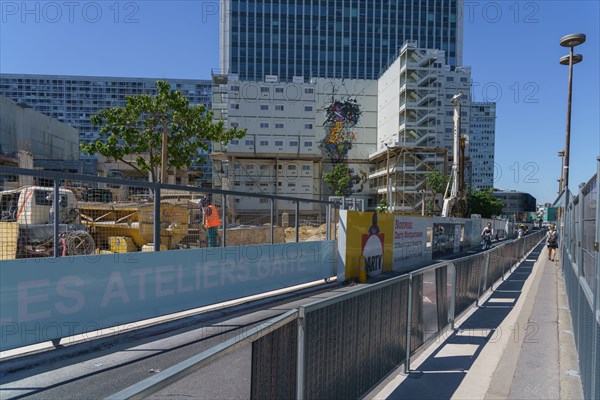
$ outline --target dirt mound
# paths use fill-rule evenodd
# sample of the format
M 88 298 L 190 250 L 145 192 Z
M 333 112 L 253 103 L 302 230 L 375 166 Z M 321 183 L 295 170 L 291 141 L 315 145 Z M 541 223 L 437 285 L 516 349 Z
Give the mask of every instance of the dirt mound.
M 326 223 L 316 227 L 308 226 L 299 226 L 299 241 L 319 241 L 326 240 Z M 295 228 L 286 228 L 285 231 L 286 242 L 295 242 Z

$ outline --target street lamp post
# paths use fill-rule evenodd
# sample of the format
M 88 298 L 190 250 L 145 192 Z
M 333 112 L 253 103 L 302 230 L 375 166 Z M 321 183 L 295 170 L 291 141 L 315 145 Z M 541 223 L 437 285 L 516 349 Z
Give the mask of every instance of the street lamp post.
M 559 184 L 559 189 L 558 193 L 559 195 L 562 193 L 564 176 L 564 161 L 565 151 L 563 150 L 558 152 L 558 156 L 561 157 L 561 166 L 560 179 L 558 180 Z
M 568 89 L 567 110 L 566 139 L 563 168 L 564 170 L 563 177 L 563 187 L 568 190 L 569 172 L 570 142 L 571 113 L 572 89 L 573 65 L 582 61 L 583 56 L 579 54 L 574 54 L 574 47 L 584 43 L 587 35 L 579 33 L 566 35 L 560 39 L 560 46 L 570 48 L 570 54 L 560 58 L 560 64 L 569 66 L 569 76 Z

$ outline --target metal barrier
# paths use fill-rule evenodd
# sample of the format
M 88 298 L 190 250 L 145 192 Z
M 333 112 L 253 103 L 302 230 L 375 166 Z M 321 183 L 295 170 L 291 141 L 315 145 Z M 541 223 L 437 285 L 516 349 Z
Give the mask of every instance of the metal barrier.
M 235 351 L 244 346 L 254 342 L 285 327 L 296 320 L 298 315 L 297 310 L 294 309 L 255 327 L 237 337 L 228 340 L 218 345 L 165 370 L 154 376 L 144 380 L 109 397 L 106 399 L 140 399 L 145 397 L 162 389 L 222 357 Z
M 410 359 L 421 347 L 441 334 L 487 290 L 500 278 L 527 255 L 543 238 L 544 232 L 540 231 L 495 247 L 481 254 L 435 264 L 401 276 L 363 287 L 347 293 L 301 306 L 271 321 L 267 325 L 253 329 L 251 334 L 227 342 L 162 372 L 110 397 L 110 399 L 139 398 L 175 382 L 182 370 L 193 371 L 208 363 L 208 358 L 226 354 L 231 349 L 252 342 L 251 399 L 280 398 L 359 398 L 403 362 L 406 371 L 410 371 Z
M 564 229 L 561 236 L 561 245 L 562 253 L 561 260 L 573 326 L 575 342 L 579 356 L 579 365 L 584 397 L 588 399 L 600 399 L 600 257 L 598 256 L 600 236 L 600 193 L 598 189 L 598 182 L 600 175 L 600 160 L 599 158 L 597 174 L 589 180 L 587 184 L 581 188 L 580 192 L 566 207 L 564 218 Z M 567 198 L 572 197 L 567 193 Z
M 8 177 L 0 194 L 0 260 L 24 258 L 154 251 L 309 241 L 330 240 L 336 232 L 332 229 L 339 204 L 334 202 L 298 197 L 280 196 L 259 192 L 244 192 L 120 179 L 1 166 L 0 177 Z M 216 232 L 203 226 L 203 209 L 200 201 L 207 197 L 215 207 L 220 218 Z

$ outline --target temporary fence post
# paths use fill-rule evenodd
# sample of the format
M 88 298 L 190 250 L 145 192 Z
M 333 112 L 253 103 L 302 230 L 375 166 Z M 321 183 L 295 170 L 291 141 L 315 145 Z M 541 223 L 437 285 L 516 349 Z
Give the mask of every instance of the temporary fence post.
M 338 235 L 337 235 L 339 219 L 339 213 L 340 209 L 338 207 L 334 207 L 334 239 L 337 238 Z
M 406 353 L 405 372 L 407 375 L 410 371 L 410 362 L 411 344 L 412 322 L 412 291 L 413 277 L 412 272 L 409 276 L 408 283 L 407 319 L 407 324 L 406 347 Z
M 223 217 L 222 221 L 223 227 L 222 244 L 222 247 L 226 247 L 226 237 L 227 217 L 227 195 L 223 193 L 222 198 L 222 204 L 223 202 L 222 209 L 222 213 Z
M 57 177 L 54 181 L 54 190 L 52 206 L 53 208 L 53 257 L 60 257 L 59 250 L 59 217 L 60 219 L 59 194 L 60 181 Z
M 297 343 L 297 355 L 296 378 L 296 400 L 302 400 L 304 397 L 304 393 L 305 389 L 304 384 L 305 356 L 305 311 L 304 307 L 299 307 L 298 312 L 298 320 Z
M 295 225 L 295 241 L 298 242 L 299 242 L 299 211 L 300 209 L 298 200 L 296 200 Z
M 451 287 L 452 292 L 450 297 L 450 301 L 448 313 L 451 318 L 450 322 L 450 326 L 453 331 L 455 328 L 455 317 L 456 317 L 455 313 L 456 307 L 455 309 L 456 299 L 456 291 L 457 279 L 456 266 L 453 262 L 447 265 L 447 273 L 453 271 L 451 278 L 452 285 Z
M 275 199 L 271 198 L 270 201 L 270 236 L 271 244 L 274 244 L 274 203 Z
M 331 221 L 331 205 L 329 204 L 327 204 L 326 209 L 326 240 L 331 240 L 331 225 L 330 227 Z
M 160 251 L 160 203 L 161 189 L 160 184 L 157 183 L 154 188 L 154 198 L 153 207 L 154 227 L 153 231 L 154 249 L 156 252 Z
M 579 211 L 575 217 L 579 219 L 578 228 L 578 234 L 572 239 L 576 239 L 575 246 L 575 251 L 577 254 L 577 263 L 579 267 L 579 276 L 582 277 L 584 276 L 583 265 L 584 265 L 583 260 L 584 255 L 583 244 L 582 246 L 584 235 L 584 209 L 585 207 L 583 198 L 583 194 L 580 192 L 578 195 L 578 201 Z
M 488 252 L 486 255 L 483 274 L 482 292 L 481 295 L 483 295 L 483 291 L 487 291 L 487 286 L 489 270 L 489 266 L 491 261 L 491 254 L 496 251 L 493 248 L 492 251 Z

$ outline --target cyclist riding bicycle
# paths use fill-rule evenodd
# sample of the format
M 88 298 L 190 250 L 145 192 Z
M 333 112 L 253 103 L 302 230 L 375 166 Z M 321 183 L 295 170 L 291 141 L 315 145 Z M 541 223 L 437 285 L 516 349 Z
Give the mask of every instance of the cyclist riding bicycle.
M 493 230 L 491 226 L 491 223 L 487 223 L 486 227 L 482 230 L 481 236 L 483 240 L 483 246 L 482 250 L 486 250 L 491 248 L 491 243 L 493 234 Z

